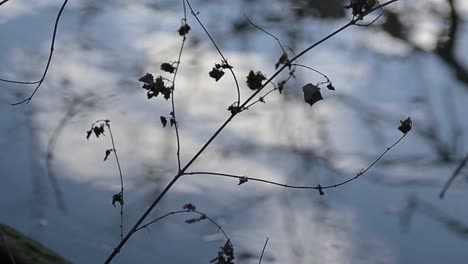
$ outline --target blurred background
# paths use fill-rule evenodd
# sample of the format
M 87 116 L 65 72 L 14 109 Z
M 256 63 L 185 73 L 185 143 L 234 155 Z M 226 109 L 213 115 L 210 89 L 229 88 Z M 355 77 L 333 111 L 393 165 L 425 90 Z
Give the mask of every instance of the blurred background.
M 468 68 L 467 35 L 468 2 L 460 0 L 401 0 L 385 8 L 382 18 L 369 27 L 351 27 L 305 55 L 299 62 L 327 74 L 337 91 L 322 90 L 324 100 L 310 106 L 303 101 L 302 85 L 323 81 L 323 76 L 298 68 L 281 93 L 275 92 L 235 118 L 193 166 L 193 170 L 230 173 L 298 185 L 334 184 L 354 176 L 366 167 L 402 135 L 397 128 L 408 115 L 413 119 L 413 130 L 373 168 L 357 180 L 319 196 L 317 191 L 288 189 L 252 182 L 238 186 L 236 180 L 198 175 L 182 178 L 168 194 L 149 219 L 180 209 L 189 202 L 218 222 L 232 239 L 237 263 L 257 263 L 266 237 L 269 241 L 262 263 L 466 263 L 468 231 L 467 187 L 468 169 L 463 167 L 442 200 L 438 198 L 443 186 L 468 153 L 468 127 L 465 114 L 468 97 Z M 60 21 L 53 59 L 45 82 L 30 103 L 17 106 L 10 105 L 29 96 L 35 86 L 1 83 L 0 96 L 0 222 L 11 226 L 47 246 L 74 263 L 102 263 L 119 241 L 119 209 L 112 206 L 112 195 L 120 191 L 120 181 L 113 157 L 103 163 L 105 149 L 111 148 L 109 136 L 86 139 L 86 132 L 97 119 L 110 119 L 124 176 L 125 190 L 125 231 L 129 228 L 177 171 L 175 131 L 161 126 L 160 115 L 169 116 L 172 104 L 160 97 L 148 100 L 138 79 L 147 73 L 172 77 L 160 70 L 161 63 L 176 61 L 182 39 L 177 32 L 184 14 L 182 1 L 155 0 L 82 0 L 69 2 Z M 244 101 L 252 93 L 245 83 L 247 72 L 260 70 L 268 77 L 272 75 L 282 51 L 275 39 L 249 24 L 244 15 L 279 39 L 291 56 L 351 20 L 351 10 L 342 8 L 348 3 L 340 0 L 234 1 L 194 0 L 190 3 L 236 72 Z M 225 109 L 237 100 L 234 79 L 227 73 L 216 83 L 207 73 L 222 59 L 189 11 L 187 15 L 190 27 L 177 78 L 175 99 L 181 139 L 181 158 L 184 165 L 231 113 Z M 39 79 L 47 61 L 54 22 L 62 0 L 14 0 L 0 6 L 0 78 L 30 81 Z M 224 239 L 216 227 L 205 221 L 190 225 L 183 223 L 193 215 L 180 215 L 168 218 L 134 235 L 113 263 L 207 263 L 215 257 Z M 275 83 L 287 77 L 286 71 Z

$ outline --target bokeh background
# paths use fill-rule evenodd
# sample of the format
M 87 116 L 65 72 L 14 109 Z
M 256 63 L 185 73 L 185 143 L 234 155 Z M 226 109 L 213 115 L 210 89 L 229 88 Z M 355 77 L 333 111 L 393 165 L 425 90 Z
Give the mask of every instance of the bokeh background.
M 466 263 L 468 231 L 467 187 L 468 169 L 463 169 L 442 200 L 438 196 L 444 184 L 468 153 L 466 112 L 468 99 L 468 27 L 468 2 L 461 0 L 401 0 L 385 9 L 384 15 L 370 27 L 351 27 L 309 53 L 299 61 L 326 74 L 334 84 L 336 91 L 323 91 L 324 100 L 311 107 L 304 102 L 301 88 L 306 83 L 322 81 L 322 76 L 299 69 L 282 94 L 276 93 L 235 118 L 193 166 L 193 170 L 224 172 L 299 185 L 333 184 L 354 176 L 401 136 L 397 129 L 402 119 L 412 116 L 414 130 L 380 162 L 358 180 L 319 196 L 317 191 L 293 190 L 252 182 L 240 185 L 233 179 L 200 176 L 186 177 L 176 184 L 150 218 L 179 209 L 189 201 L 218 222 L 233 240 L 237 263 L 257 263 L 266 237 L 270 239 L 262 263 Z M 182 1 L 160 0 L 70 1 L 61 17 L 53 60 L 44 84 L 30 103 L 17 106 L 9 105 L 27 97 L 35 86 L 0 83 L 0 221 L 21 231 L 75 263 L 102 263 L 119 240 L 119 209 L 111 205 L 112 195 L 120 190 L 118 172 L 113 158 L 103 163 L 104 151 L 110 147 L 108 136 L 86 140 L 86 132 L 96 119 L 110 119 L 123 171 L 125 184 L 125 225 L 126 231 L 176 172 L 176 144 L 173 130 L 161 126 L 159 118 L 171 111 L 170 102 L 159 97 L 149 100 L 137 79 L 147 73 L 162 74 L 159 64 L 177 60 L 181 38 L 177 33 L 183 14 Z M 349 10 L 343 8 L 346 0 L 233 1 L 193 0 L 192 5 L 237 74 L 244 100 L 252 93 L 244 83 L 249 70 L 259 70 L 270 77 L 282 52 L 275 40 L 249 24 L 243 14 L 280 39 L 284 46 L 296 53 L 352 19 Z M 176 105 L 181 138 L 182 163 L 186 163 L 230 114 L 226 109 L 236 100 L 235 84 L 228 73 L 217 83 L 207 74 L 221 58 L 194 18 L 188 12 L 189 33 L 176 83 Z M 14 0 L 0 6 L 0 79 L 39 80 L 47 59 L 54 22 L 62 1 L 58 0 Z M 207 221 L 189 225 L 183 222 L 193 216 L 181 215 L 168 218 L 133 236 L 113 263 L 208 263 L 224 243 L 221 233 Z

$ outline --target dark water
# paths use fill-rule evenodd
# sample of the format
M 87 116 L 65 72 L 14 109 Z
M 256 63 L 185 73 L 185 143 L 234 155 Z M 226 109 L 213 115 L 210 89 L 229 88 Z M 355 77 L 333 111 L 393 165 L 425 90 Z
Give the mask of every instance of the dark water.
M 18 144 L 18 148 L 0 162 L 2 173 L 16 176 L 7 178 L 1 190 L 3 212 L 15 210 L 12 214 L 2 214 L 0 220 L 20 229 L 77 263 L 100 263 L 116 243 L 116 213 L 107 208 L 113 187 L 99 186 L 101 167 L 90 169 L 96 164 L 86 164 L 89 170 L 76 168 L 70 160 L 81 158 L 66 152 L 72 157 L 56 163 L 60 175 L 71 175 L 60 179 L 70 212 L 63 214 L 54 205 L 54 197 L 45 174 L 39 181 L 48 189 L 41 214 L 28 207 L 34 187 L 34 174 L 24 166 L 24 153 L 32 154 L 29 161 L 41 170 L 47 140 L 64 110 L 54 109 L 56 105 L 67 105 L 67 99 L 90 87 L 104 85 L 94 75 L 114 73 L 119 85 L 110 90 L 96 91 L 103 105 L 83 111 L 70 125 L 59 144 L 63 149 L 76 147 L 75 137 L 88 128 L 86 121 L 100 112 L 138 124 L 147 117 L 170 109 L 148 105 L 137 100 L 145 94 L 138 94 L 128 87 L 139 85 L 132 77 L 148 71 L 157 71 L 163 52 L 149 52 L 148 46 L 169 46 L 168 55 L 179 45 L 179 39 L 166 38 L 167 43 L 152 41 L 153 34 L 165 34 L 167 28 L 179 25 L 178 20 L 160 10 L 161 5 L 144 6 L 138 4 L 108 6 L 112 11 L 103 11 L 106 5 L 85 9 L 70 7 L 64 14 L 57 41 L 57 56 L 69 56 L 66 60 L 82 62 L 83 56 L 92 51 L 95 57 L 83 61 L 90 70 L 82 75 L 84 85 L 71 84 L 72 88 L 59 95 L 58 80 L 70 79 L 80 69 L 70 68 L 68 73 L 57 69 L 33 103 L 12 110 L 8 104 L 14 92 L 25 87 L 2 84 L 2 118 L 7 123 L 2 129 L 8 140 L 1 141 L 3 149 L 14 149 L 10 143 Z M 190 178 L 168 197 L 161 211 L 170 211 L 188 201 L 196 201 L 200 208 L 207 208 L 232 234 L 238 254 L 244 253 L 239 262 L 255 263 L 264 240 L 268 235 L 271 240 L 264 263 L 413 263 L 465 263 L 468 256 L 466 245 L 468 237 L 468 213 L 464 202 L 468 197 L 462 188 L 453 188 L 444 200 L 439 200 L 438 193 L 450 169 L 435 182 L 433 176 L 411 182 L 374 180 L 386 172 L 382 167 L 339 189 L 327 191 L 325 196 L 307 192 L 267 188 L 260 185 L 249 185 L 237 192 L 235 183 L 221 180 L 202 182 Z M 292 91 L 279 107 L 266 104 L 266 110 L 255 112 L 223 133 L 213 148 L 217 155 L 208 154 L 200 163 L 206 166 L 251 172 L 267 177 L 270 172 L 281 181 L 297 181 L 310 185 L 309 172 L 335 169 L 332 157 L 325 166 L 300 164 L 299 159 L 312 163 L 317 159 L 314 143 L 310 143 L 311 155 L 294 152 L 308 143 L 302 137 L 311 137 L 308 130 L 293 133 L 290 145 L 277 143 L 284 130 L 304 129 L 300 119 L 302 110 L 291 109 L 288 101 L 300 101 Z M 128 263 L 135 260 L 151 262 L 153 258 L 162 263 L 206 263 L 214 256 L 221 242 L 216 237 L 215 229 L 208 225 L 188 227 L 181 224 L 186 219 L 182 217 L 155 229 L 151 236 L 138 235 L 115 263 Z M 58 8 L 48 5 L 0 24 L 0 69 L 22 79 L 22 63 L 29 78 L 36 79 L 47 55 L 52 26 Z M 196 106 L 200 102 L 216 103 L 228 93 L 215 91 L 207 95 L 181 91 L 181 112 L 187 115 L 183 134 L 186 138 L 188 152 L 194 152 L 227 114 L 218 110 L 206 110 L 208 103 Z M 211 14 L 204 17 L 232 61 L 251 59 L 254 67 L 264 65 L 251 57 L 257 51 L 260 58 L 271 51 L 269 61 L 276 61 L 277 49 L 263 46 L 268 37 L 241 33 L 220 37 L 230 24 L 216 24 L 217 17 L 232 13 L 210 4 L 203 6 L 202 13 Z M 144 202 L 150 199 L 170 177 L 148 178 L 134 176 L 129 198 L 128 224 L 132 223 L 143 209 Z M 189 51 L 197 55 L 187 59 L 193 72 L 186 72 L 200 86 L 208 85 L 194 68 L 219 59 L 195 23 L 191 21 L 195 38 L 204 42 L 199 46 L 191 39 Z M 126 146 L 146 142 L 133 134 L 132 126 L 123 125 L 120 137 Z M 142 174 L 138 157 L 145 156 L 139 152 L 123 151 L 127 167 Z M 298 47 L 311 36 L 295 36 L 309 31 L 280 29 L 276 33 L 297 41 Z M 140 21 L 135 16 L 149 17 L 153 7 L 156 26 L 138 28 Z M 284 112 L 290 123 L 277 131 L 274 126 L 279 119 L 273 109 Z M 325 52 L 344 52 L 339 37 Z M 12 126 L 27 132 L 16 138 L 5 131 Z M 332 177 L 332 183 L 345 177 L 342 171 L 323 173 Z M 252 140 L 251 126 L 264 136 Z M 199 125 L 198 113 L 209 125 Z M 148 39 L 142 38 L 131 40 L 139 34 L 148 34 Z M 18 167 L 23 167 L 26 176 L 20 178 Z M 85 178 L 89 171 L 98 171 L 94 177 Z M 159 160 L 157 164 L 163 169 L 170 166 Z M 118 19 L 113 15 L 136 12 Z M 321 34 L 323 27 L 319 26 L 313 38 Z M 382 151 L 390 140 L 375 148 Z M 12 61 L 12 54 L 19 54 L 20 59 Z M 19 192 L 12 192 L 8 186 L 16 186 Z M 413 167 L 408 166 L 406 173 L 411 176 Z M 173 146 L 162 151 L 172 154 Z M 17 109 L 30 106 L 31 112 Z M 329 178 L 315 177 L 313 182 Z M 59 65 L 67 67 L 62 57 Z M 399 148 L 391 152 L 398 156 Z M 105 98 L 109 91 L 113 98 Z M 79 148 L 73 153 L 83 153 Z M 73 199 L 77 193 L 82 198 Z M 118 21 L 119 28 L 112 27 Z M 335 79 L 341 78 L 337 72 Z

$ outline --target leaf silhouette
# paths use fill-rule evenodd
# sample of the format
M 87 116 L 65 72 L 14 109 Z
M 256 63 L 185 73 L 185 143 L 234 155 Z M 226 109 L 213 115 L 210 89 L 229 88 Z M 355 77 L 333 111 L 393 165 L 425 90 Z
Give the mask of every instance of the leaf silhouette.
M 166 128 L 167 122 L 167 118 L 163 116 L 160 116 L 160 120 L 164 128 L 165 126 Z
M 153 75 L 149 73 L 145 73 L 147 74 L 143 76 L 144 77 L 139 78 L 139 81 L 144 83 L 149 84 L 153 83 L 154 81 Z
M 185 24 L 181 26 L 178 30 L 179 35 L 181 36 L 185 36 L 189 32 L 191 28 L 188 24 Z
M 213 67 L 212 71 L 209 72 L 209 76 L 214 79 L 215 79 L 216 82 L 219 81 L 220 78 L 225 74 L 223 70 L 219 69 L 220 68 Z M 218 63 L 217 65 L 219 65 Z
M 283 53 L 281 57 L 280 57 L 278 61 L 275 65 L 275 69 L 279 69 L 278 68 L 281 64 L 285 64 L 289 63 L 288 55 L 285 53 Z
M 317 102 L 321 100 L 323 100 L 323 98 L 320 91 L 320 88 L 310 83 L 308 84 L 306 84 L 303 88 L 304 98 L 305 102 L 309 104 L 311 106 Z
M 118 194 L 114 194 L 112 198 L 112 204 L 115 208 L 116 207 L 115 203 L 117 202 L 121 205 L 125 204 L 124 203 L 122 193 L 116 193 Z
M 98 128 L 98 126 L 93 127 L 93 131 L 96 137 L 97 137 L 98 139 L 101 134 L 104 135 L 104 124 L 101 124 Z
M 170 118 L 170 124 L 171 128 L 174 124 L 175 127 L 176 123 L 176 122 L 174 118 Z
M 108 158 L 110 154 L 113 150 L 111 149 L 107 149 L 105 152 L 104 162 L 105 161 L 108 159 Z
M 255 74 L 252 70 L 249 73 L 248 77 L 247 75 L 247 85 L 251 90 L 255 90 L 259 89 L 263 86 L 262 81 L 266 80 L 266 77 L 259 71 L 258 70 Z
M 186 209 L 188 211 L 195 211 L 196 209 L 196 208 L 193 204 L 189 203 L 185 204 L 183 207 L 183 209 Z
M 410 117 L 408 117 L 408 118 L 404 120 L 400 120 L 400 127 L 399 125 L 398 130 L 402 132 L 404 134 L 406 134 L 411 130 L 412 126 L 412 121 Z
M 87 133 L 86 138 L 88 141 L 89 139 L 89 138 L 92 133 L 92 129 L 86 132 Z
M 248 178 L 245 176 L 241 178 L 239 178 L 239 182 L 238 185 L 241 185 L 247 182 L 248 182 Z
M 175 69 L 175 67 L 168 63 L 163 63 L 162 65 L 161 63 L 161 67 L 160 65 L 161 70 L 171 73 L 171 74 L 174 73 Z

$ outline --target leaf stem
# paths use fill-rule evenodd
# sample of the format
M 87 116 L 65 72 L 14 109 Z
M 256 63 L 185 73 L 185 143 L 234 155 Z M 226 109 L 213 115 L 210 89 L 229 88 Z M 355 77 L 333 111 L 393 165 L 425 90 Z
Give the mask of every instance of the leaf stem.
M 115 146 L 115 144 L 113 136 L 111 129 L 110 124 L 107 120 L 106 125 L 109 131 L 110 136 L 114 154 L 118 168 L 120 179 L 120 183 L 121 189 L 120 194 L 121 198 L 120 207 L 120 236 L 121 240 L 123 239 L 124 221 L 124 213 L 123 209 L 124 203 L 124 189 L 123 176 L 120 164 Z
M 181 153 L 180 155 L 181 150 L 180 135 L 179 136 L 178 122 L 176 117 L 175 98 L 174 99 L 175 91 L 175 84 L 177 75 L 181 61 L 181 59 L 184 47 L 186 40 L 186 35 L 183 35 L 183 37 L 178 56 L 177 65 L 176 65 L 172 81 L 171 97 L 172 117 L 175 121 L 174 128 L 176 136 L 176 141 L 177 149 L 176 153 L 177 159 L 178 169 L 179 173 L 181 169 Z M 183 17 L 182 22 L 184 25 L 187 21 L 186 12 L 185 0 L 183 0 L 184 19 Z
M 201 26 L 205 33 L 211 41 L 221 57 L 223 62 L 227 64 L 228 64 L 228 62 L 224 55 L 221 51 L 217 44 L 199 18 L 197 13 L 195 13 L 191 5 L 189 0 L 185 0 L 187 3 L 192 14 L 195 18 L 200 26 Z M 235 83 L 237 91 L 237 106 L 239 106 L 241 98 L 240 89 L 240 87 L 237 78 L 233 69 L 229 67 L 229 71 L 230 71 Z

